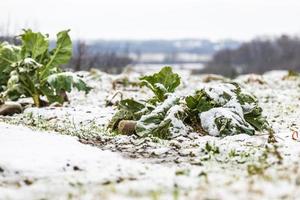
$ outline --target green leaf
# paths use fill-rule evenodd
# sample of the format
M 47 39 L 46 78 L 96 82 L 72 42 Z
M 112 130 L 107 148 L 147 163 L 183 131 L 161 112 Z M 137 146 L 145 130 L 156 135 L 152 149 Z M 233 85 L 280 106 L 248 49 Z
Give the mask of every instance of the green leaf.
M 172 108 L 176 108 L 175 105 L 178 105 L 179 101 L 179 98 L 172 95 L 167 98 L 164 102 L 157 106 L 154 110 L 147 114 L 142 116 L 140 120 L 137 121 L 136 128 L 136 134 L 142 137 L 146 136 L 151 135 L 164 139 L 165 139 L 169 138 L 172 134 L 172 130 L 176 130 L 178 132 L 182 131 L 183 127 L 182 126 L 178 127 L 179 122 L 180 123 L 179 119 L 176 119 L 176 117 L 179 117 L 179 110 L 172 110 L 172 113 L 171 110 Z M 175 120 L 177 123 L 173 123 Z M 183 126 L 183 121 L 182 124 Z M 176 129 L 171 129 L 174 128 Z
M 110 127 L 114 130 L 121 119 L 136 120 L 135 132 L 139 137 L 152 136 L 167 139 L 177 135 L 185 135 L 191 130 L 195 131 L 201 134 L 208 134 L 216 136 L 224 136 L 244 133 L 245 134 L 254 135 L 256 129 L 260 131 L 270 128 L 265 117 L 262 116 L 262 109 L 258 106 L 258 102 L 255 96 L 245 93 L 239 85 L 235 82 L 207 85 L 203 88 L 197 91 L 192 95 L 186 96 L 183 101 L 182 97 L 177 97 L 172 93 L 181 81 L 178 75 L 173 73 L 171 67 L 165 67 L 158 73 L 140 78 L 142 84 L 148 87 L 154 92 L 155 96 L 144 100 L 142 100 L 152 107 L 149 107 L 141 105 L 133 100 L 129 100 L 121 101 L 118 107 L 118 111 L 114 116 L 110 123 Z
M 124 99 L 126 100 L 121 100 L 118 105 L 119 109 L 125 109 L 130 112 L 135 113 L 143 109 L 144 107 L 145 109 L 145 105 L 132 99 Z
M 31 28 L 27 30 L 24 30 L 24 33 L 20 35 L 21 37 L 22 45 L 22 49 L 21 53 L 23 58 L 25 58 L 29 57 L 33 59 L 37 59 L 40 55 L 41 56 L 48 50 L 49 46 L 49 40 L 48 35 L 44 35 L 39 32 L 32 32 Z
M 221 112 L 222 108 L 227 115 L 218 113 L 219 117 L 213 116 L 209 122 L 206 121 L 204 125 L 202 124 L 204 131 L 210 134 L 220 135 L 233 134 L 245 133 L 249 134 L 253 134 L 254 129 L 261 131 L 269 128 L 266 118 L 262 116 L 262 109 L 258 106 L 258 102 L 255 96 L 246 93 L 242 91 L 241 87 L 236 83 L 224 83 L 224 85 L 208 86 L 204 89 L 197 91 L 193 96 L 189 96 L 185 99 L 187 107 L 190 109 L 189 114 L 189 121 L 192 127 L 197 127 L 195 123 L 199 122 L 195 119 L 197 115 L 202 116 L 203 112 L 210 113 L 216 109 Z M 217 127 L 218 131 L 213 130 L 212 128 L 208 129 L 206 125 L 210 123 L 214 123 L 214 125 L 210 125 Z
M 254 135 L 255 130 L 249 123 L 245 121 L 244 117 L 240 115 L 241 114 L 236 111 L 236 109 L 223 107 L 217 107 L 219 108 L 214 108 L 207 111 L 199 114 L 199 115 L 203 129 L 211 135 L 216 136 L 225 136 L 246 133 L 244 134 Z M 241 109 L 240 105 L 239 108 Z
M 19 47 L 12 45 L 11 45 L 6 42 L 4 42 L 0 44 L 0 93 L 4 89 L 6 85 L 9 78 L 9 75 L 10 73 L 13 69 L 11 65 L 15 62 L 19 61 L 20 59 L 20 53 L 21 49 Z
M 253 126 L 256 130 L 261 131 L 269 129 L 270 127 L 267 121 L 266 117 L 262 116 L 262 109 L 263 108 L 259 107 L 257 98 L 255 96 L 241 92 L 240 91 L 237 95 L 237 98 L 243 109 L 244 115 L 245 120 Z
M 195 95 L 193 96 L 187 96 L 185 99 L 186 103 L 188 108 L 192 110 L 196 110 L 199 113 L 207 111 L 212 108 L 219 106 L 221 106 L 220 105 L 208 96 L 206 92 L 202 89 L 203 90 L 196 91 Z
M 69 61 L 72 55 L 72 42 L 68 33 L 69 33 L 70 30 L 65 30 L 67 31 L 62 31 L 57 34 L 57 38 L 56 47 L 50 52 L 48 61 L 45 65 L 44 69 L 41 71 L 41 75 L 40 75 L 42 80 L 47 78 L 52 72 L 59 72 L 60 70 L 60 65 L 65 64 Z
M 120 100 L 118 107 L 118 110 L 110 121 L 108 127 L 109 128 L 113 130 L 115 130 L 117 127 L 118 123 L 122 120 L 139 120 L 141 116 L 151 111 L 146 107 L 147 106 L 142 103 L 131 99 Z
M 72 73 L 62 73 L 61 65 L 66 63 L 70 60 L 72 53 L 72 43 L 68 34 L 69 30 L 59 32 L 57 35 L 56 47 L 49 52 L 49 42 L 48 35 L 44 35 L 38 32 L 33 32 L 29 29 L 20 35 L 22 44 L 21 48 L 5 43 L 0 44 L 0 86 L 1 98 L 5 99 L 9 98 L 14 100 L 22 96 L 28 97 L 32 97 L 36 106 L 42 106 L 41 96 L 46 96 L 49 102 L 58 102 L 62 103 L 67 100 L 65 92 L 70 92 L 72 88 L 76 88 L 80 91 L 85 91 L 87 94 L 91 89 L 83 80 Z
M 42 67 L 42 65 L 38 63 L 33 59 L 29 58 L 26 58 L 14 63 L 11 65 L 14 70 L 10 72 L 10 78 L 8 79 L 6 88 L 4 92 L 3 93 L 4 98 L 8 98 L 11 100 L 16 100 L 22 96 L 25 97 L 33 97 L 33 95 L 38 96 L 39 96 L 40 92 L 39 88 L 35 85 L 38 85 L 37 78 L 37 70 Z
M 154 93 L 159 101 L 161 101 L 165 100 L 166 94 L 169 93 L 173 93 L 175 90 L 180 84 L 180 78 L 178 74 L 174 73 L 173 72 L 171 67 L 167 66 L 163 68 L 162 68 L 160 72 L 156 73 L 153 74 L 153 75 L 141 77 L 140 80 L 142 81 L 142 85 L 143 85 L 151 89 Z
M 87 93 L 92 89 L 92 88 L 87 85 L 81 78 L 72 73 L 68 72 L 63 72 L 61 73 L 53 74 L 48 77 L 47 80 L 50 86 L 54 88 L 56 92 L 56 94 L 59 94 L 64 91 L 71 92 L 71 91 L 73 87 L 78 89 L 79 91 L 83 91 Z

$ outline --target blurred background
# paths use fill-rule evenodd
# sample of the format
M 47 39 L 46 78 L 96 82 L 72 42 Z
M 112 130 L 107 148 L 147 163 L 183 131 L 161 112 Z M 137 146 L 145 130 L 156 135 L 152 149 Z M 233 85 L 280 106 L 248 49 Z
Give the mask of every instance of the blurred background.
M 23 28 L 31 28 L 32 30 L 50 34 L 50 38 L 54 40 L 57 32 L 70 28 L 73 41 L 73 58 L 67 66 L 75 71 L 96 68 L 111 73 L 121 73 L 125 67 L 142 68 L 159 68 L 165 65 L 169 65 L 181 69 L 188 69 L 195 73 L 215 73 L 232 77 L 246 73 L 261 73 L 272 70 L 285 69 L 300 71 L 300 0 L 294 0 L 157 0 L 76 0 L 28 0 L 24 1 L 16 0 L 1 0 L 0 25 L 0 41 L 19 42 L 15 36 L 21 33 Z

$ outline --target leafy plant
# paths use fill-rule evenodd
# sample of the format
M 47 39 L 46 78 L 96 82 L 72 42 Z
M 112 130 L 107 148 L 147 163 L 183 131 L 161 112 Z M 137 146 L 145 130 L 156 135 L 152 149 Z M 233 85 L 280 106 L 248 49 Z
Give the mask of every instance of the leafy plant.
M 269 128 L 266 118 L 262 116 L 262 109 L 258 105 L 257 99 L 251 95 L 243 92 L 237 83 L 222 83 L 224 84 L 213 85 L 209 85 L 198 91 L 193 95 L 189 96 L 185 99 L 187 107 L 191 109 L 190 117 L 200 116 L 198 117 L 196 122 L 201 123 L 203 129 L 213 135 L 229 135 L 243 133 L 254 135 L 255 129 L 259 131 L 265 130 Z
M 49 47 L 49 37 L 38 32 L 33 32 L 29 29 L 24 31 L 24 33 L 20 35 L 22 45 L 18 47 L 3 42 L 0 46 L 0 83 L 3 89 L 2 96 L 4 98 L 17 99 L 22 96 L 28 97 L 32 97 L 35 105 L 38 107 L 42 106 L 41 96 L 46 96 L 49 102 L 50 103 L 57 102 L 61 103 L 65 101 L 65 92 L 70 92 L 72 87 L 74 87 L 81 91 L 89 92 L 91 88 L 79 77 L 69 72 L 67 73 L 62 71 L 61 66 L 69 61 L 72 55 L 72 43 L 68 33 L 69 30 L 59 32 L 57 35 L 56 47 L 50 50 Z
M 120 101 L 118 106 L 118 110 L 110 122 L 108 126 L 111 130 L 116 130 L 118 123 L 122 120 L 133 120 L 137 121 L 136 130 L 136 134 L 140 136 L 153 135 L 162 138 L 166 138 L 170 137 L 172 131 L 176 130 L 179 131 L 183 129 L 178 127 L 178 122 L 176 125 L 174 121 L 178 118 L 182 118 L 181 114 L 180 109 L 174 111 L 174 105 L 179 104 L 179 98 L 171 94 L 175 91 L 176 87 L 180 84 L 180 78 L 178 74 L 173 73 L 171 67 L 164 67 L 160 72 L 149 76 L 145 76 L 140 78 L 142 85 L 146 86 L 152 90 L 155 96 L 146 100 L 142 102 L 136 101 L 132 99 L 127 99 Z
M 224 136 L 245 133 L 251 135 L 255 134 L 255 130 L 261 131 L 270 129 L 266 118 L 262 116 L 262 109 L 259 107 L 257 99 L 253 96 L 244 92 L 237 83 L 230 83 L 208 84 L 199 90 L 196 90 L 193 95 L 183 96 L 179 95 L 174 91 L 180 85 L 180 78 L 177 74 L 173 73 L 171 67 L 164 67 L 161 71 L 152 75 L 140 78 L 143 84 L 154 92 L 154 97 L 144 100 L 138 102 L 132 99 L 123 100 L 119 103 L 117 112 L 112 119 L 108 127 L 113 130 L 117 129 L 118 122 L 124 119 L 136 121 L 135 133 L 141 137 L 151 135 L 165 139 L 170 138 L 179 134 L 185 134 L 189 131 L 194 131 L 203 134 L 208 134 L 216 136 Z

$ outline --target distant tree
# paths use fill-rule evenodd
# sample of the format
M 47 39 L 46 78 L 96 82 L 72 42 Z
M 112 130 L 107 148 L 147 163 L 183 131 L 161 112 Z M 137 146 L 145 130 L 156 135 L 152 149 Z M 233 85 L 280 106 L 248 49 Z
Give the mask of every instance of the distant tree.
M 76 71 L 80 71 L 82 66 L 83 66 L 84 62 L 85 57 L 86 59 L 88 49 L 85 41 L 81 40 L 80 40 L 76 43 L 75 48 L 75 55 L 73 59 L 74 63 L 74 70 Z
M 92 49 L 85 41 L 81 40 L 80 40 L 75 43 L 72 58 L 70 62 L 66 67 L 69 68 L 73 69 L 75 71 L 86 70 L 90 70 L 91 68 L 95 68 L 111 73 L 120 73 L 123 69 L 125 67 L 133 61 L 126 55 L 119 55 L 114 52 L 108 51 L 104 49 L 98 50 Z
M 272 39 L 256 39 L 246 43 L 243 43 L 239 48 L 231 50 L 226 49 L 216 52 L 213 57 L 211 61 L 207 63 L 206 67 L 202 72 L 211 73 L 216 73 L 228 76 L 234 76 L 238 74 L 251 73 L 263 73 L 270 70 L 279 69 L 283 69 L 300 70 L 300 41 L 298 37 L 290 37 L 286 35 L 282 35 L 281 37 L 271 40 Z

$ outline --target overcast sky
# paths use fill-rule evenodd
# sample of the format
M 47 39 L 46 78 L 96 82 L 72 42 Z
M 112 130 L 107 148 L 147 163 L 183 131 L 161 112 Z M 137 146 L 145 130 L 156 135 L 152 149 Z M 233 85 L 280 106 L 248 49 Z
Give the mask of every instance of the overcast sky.
M 216 40 L 227 38 L 243 40 L 247 40 L 257 36 L 262 36 L 266 35 L 275 36 L 283 33 L 294 34 L 300 34 L 300 0 L 1 0 L 0 23 L 1 27 L 6 27 L 9 25 L 10 32 L 15 33 L 19 33 L 22 27 L 30 27 L 34 29 L 52 34 L 62 29 L 72 29 L 72 38 L 96 39 L 100 38 L 109 39 L 151 39 L 198 38 L 206 38 Z

